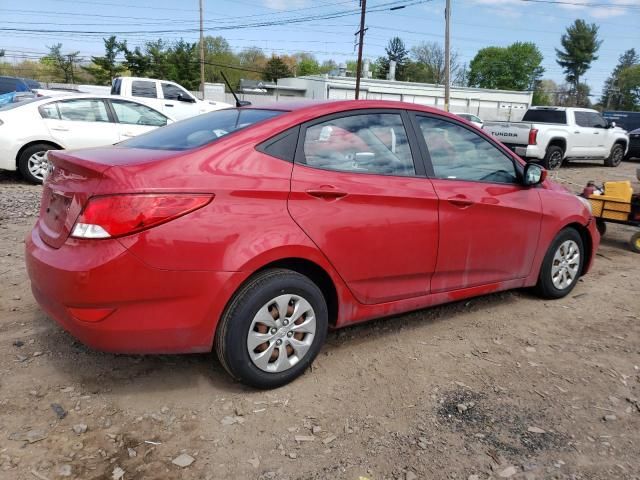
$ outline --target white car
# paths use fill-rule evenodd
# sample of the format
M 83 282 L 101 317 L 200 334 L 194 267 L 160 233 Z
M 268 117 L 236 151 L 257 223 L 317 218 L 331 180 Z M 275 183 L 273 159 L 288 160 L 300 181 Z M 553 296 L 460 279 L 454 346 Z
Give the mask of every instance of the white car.
M 24 178 L 33 183 L 42 183 L 47 168 L 46 151 L 54 149 L 72 149 L 110 145 L 147 132 L 153 129 L 171 123 L 175 120 L 144 104 L 128 99 L 108 95 L 102 96 L 76 94 L 53 97 L 42 97 L 6 105 L 0 108 L 0 169 L 11 170 L 19 170 Z
M 483 121 L 477 116 L 472 114 L 466 113 L 457 113 L 456 115 L 468 121 L 473 124 L 479 128 L 483 128 Z

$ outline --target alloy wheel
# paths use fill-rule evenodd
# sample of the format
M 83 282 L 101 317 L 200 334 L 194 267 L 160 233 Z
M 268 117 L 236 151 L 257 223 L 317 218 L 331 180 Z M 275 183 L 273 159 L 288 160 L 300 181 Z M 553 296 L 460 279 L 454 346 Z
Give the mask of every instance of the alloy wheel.
M 314 310 L 308 301 L 299 295 L 284 294 L 274 298 L 263 305 L 254 316 L 247 335 L 247 349 L 252 362 L 258 369 L 271 373 L 276 373 L 285 371 L 291 368 L 305 356 L 312 345 L 316 331 L 316 318 Z
M 562 153 L 557 151 L 554 151 L 550 156 L 548 162 L 548 166 L 549 170 L 554 170 L 560 168 L 560 167 L 562 163 Z
M 575 281 L 579 274 L 580 258 L 580 251 L 576 242 L 572 240 L 566 240 L 559 246 L 554 255 L 551 271 L 552 282 L 555 287 L 560 290 L 567 289 Z

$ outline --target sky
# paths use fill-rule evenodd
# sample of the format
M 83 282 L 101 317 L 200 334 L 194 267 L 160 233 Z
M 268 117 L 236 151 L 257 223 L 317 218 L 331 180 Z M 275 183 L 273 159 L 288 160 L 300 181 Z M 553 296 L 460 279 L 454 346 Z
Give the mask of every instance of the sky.
M 517 41 L 530 41 L 538 45 L 544 57 L 545 77 L 562 84 L 564 74 L 555 61 L 555 48 L 560 47 L 560 36 L 577 17 L 600 26 L 599 36 L 603 41 L 598 58 L 583 79 L 591 86 L 592 100 L 598 100 L 604 82 L 625 50 L 634 47 L 640 52 L 640 0 L 451 0 L 451 42 L 461 61 L 468 63 L 482 47 L 505 46 Z M 198 39 L 199 17 L 198 0 L 138 0 L 31 0 L 23 4 L 8 0 L 0 0 L 0 49 L 4 49 L 10 62 L 36 58 L 47 52 L 47 46 L 62 42 L 64 52 L 79 51 L 82 58 L 104 54 L 102 38 L 112 33 L 134 46 L 160 38 L 171 41 L 183 38 L 194 42 Z M 359 0 L 204 0 L 205 35 L 224 36 L 236 52 L 250 46 L 258 46 L 268 54 L 282 54 L 303 51 L 313 53 L 320 61 L 331 58 L 343 62 L 355 58 L 355 33 L 359 27 Z M 424 41 L 444 43 L 444 0 L 368 0 L 364 56 L 373 60 L 382 55 L 389 39 L 397 35 L 410 47 Z M 303 20 L 293 23 L 277 24 L 290 19 Z M 403 5 L 403 9 L 390 11 L 390 7 Z

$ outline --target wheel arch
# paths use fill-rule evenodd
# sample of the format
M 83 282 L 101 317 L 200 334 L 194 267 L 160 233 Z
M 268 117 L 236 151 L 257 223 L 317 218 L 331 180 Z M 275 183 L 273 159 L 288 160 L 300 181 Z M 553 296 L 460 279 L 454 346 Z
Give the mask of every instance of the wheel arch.
M 61 145 L 49 140 L 34 140 L 27 143 L 20 148 L 17 153 L 15 158 L 16 170 L 18 167 L 19 159 L 24 151 L 28 148 L 37 144 L 44 144 L 49 145 L 53 147 L 53 149 L 65 149 Z
M 338 307 L 339 303 L 337 289 L 333 279 L 325 269 L 317 263 L 306 258 L 294 257 L 288 257 L 275 260 L 262 266 L 251 274 L 249 278 L 258 273 L 265 270 L 279 268 L 290 270 L 304 275 L 317 285 L 321 291 L 327 303 L 329 324 L 335 327 L 338 316 Z
M 583 262 L 582 269 L 580 273 L 582 275 L 591 263 L 592 248 L 593 244 L 593 240 L 589 231 L 586 226 L 578 222 L 571 222 L 564 226 L 560 231 L 569 228 L 576 230 L 579 234 L 582 240 L 583 244 L 583 252 L 585 257 Z
M 552 137 L 547 145 L 547 151 L 550 147 L 555 146 L 557 146 L 561 148 L 563 152 L 563 158 L 566 153 L 567 150 L 566 145 L 567 147 L 567 142 L 565 138 L 561 137 Z

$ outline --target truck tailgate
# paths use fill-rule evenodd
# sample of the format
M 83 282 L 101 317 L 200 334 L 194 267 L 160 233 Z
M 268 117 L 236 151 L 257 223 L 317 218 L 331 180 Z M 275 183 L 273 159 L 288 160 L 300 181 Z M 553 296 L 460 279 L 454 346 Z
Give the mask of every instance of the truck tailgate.
M 487 132 L 503 143 L 511 145 L 527 145 L 529 140 L 529 132 L 532 127 L 532 123 L 514 122 L 501 122 L 495 121 L 493 122 L 485 122 L 483 128 Z

